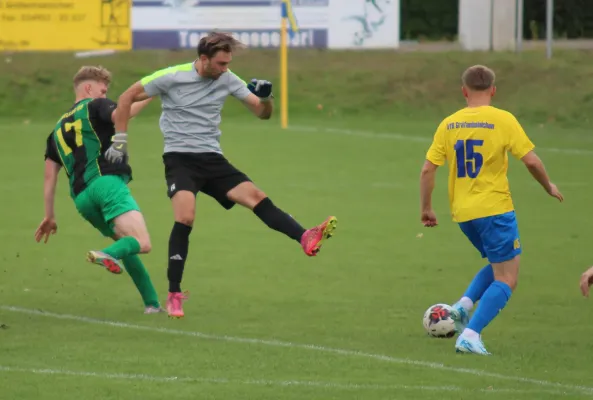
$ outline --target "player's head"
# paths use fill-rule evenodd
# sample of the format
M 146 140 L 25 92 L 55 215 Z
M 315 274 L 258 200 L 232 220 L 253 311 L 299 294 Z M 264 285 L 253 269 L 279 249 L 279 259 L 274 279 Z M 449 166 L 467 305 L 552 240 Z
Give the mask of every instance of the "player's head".
M 495 73 L 488 67 L 481 65 L 475 65 L 465 70 L 462 76 L 462 91 L 465 98 L 469 100 L 472 98 L 481 97 L 489 98 L 493 97 L 496 91 L 495 80 Z
M 100 66 L 82 66 L 73 78 L 74 88 L 77 98 L 105 98 L 111 81 L 111 73 L 106 69 Z
M 219 32 L 211 32 L 200 40 L 197 49 L 198 56 L 202 69 L 200 72 L 203 76 L 214 79 L 218 79 L 223 73 L 227 72 L 230 63 L 232 59 L 232 52 L 243 45 L 230 34 Z

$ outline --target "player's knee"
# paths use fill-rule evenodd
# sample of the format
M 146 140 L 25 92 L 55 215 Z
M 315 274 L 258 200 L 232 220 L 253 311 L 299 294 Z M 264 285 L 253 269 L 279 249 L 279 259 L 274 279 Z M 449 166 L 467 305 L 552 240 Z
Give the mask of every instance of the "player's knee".
M 152 250 L 152 246 L 150 240 L 146 240 L 148 241 L 143 241 L 140 246 L 141 248 L 140 252 L 144 254 L 148 253 Z
M 512 291 L 516 291 L 515 290 L 518 284 L 518 268 L 508 268 L 508 267 L 498 271 L 495 270 L 495 280 L 502 282 L 508 285 Z
M 512 293 L 513 292 L 516 290 L 518 283 L 518 281 L 515 277 L 508 282 L 507 283 L 511 289 Z
M 267 198 L 267 195 L 262 191 L 254 187 L 254 190 L 244 197 L 236 200 L 235 201 L 244 206 L 252 210 L 265 199 Z
M 519 257 L 518 255 L 513 258 L 507 261 L 499 263 L 492 263 L 494 273 L 494 277 L 496 281 L 502 282 L 508 285 L 513 292 L 516 288 L 518 283 L 519 267 Z
M 176 215 L 175 221 L 184 225 L 189 226 L 193 226 L 194 220 L 194 215 L 192 214 L 181 214 L 177 216 Z
M 507 275 L 506 275 L 497 280 L 504 282 L 507 284 L 513 292 L 516 290 L 518 282 L 518 280 L 517 276 Z
M 184 206 L 183 205 L 179 205 L 174 209 L 175 221 L 182 224 L 189 226 L 193 226 L 194 221 L 195 217 L 195 208 L 192 203 Z
M 252 202 L 257 205 L 259 203 L 267 197 L 267 195 L 262 191 L 261 190 L 256 188 L 253 193 L 252 196 Z
M 192 192 L 188 191 L 179 191 L 172 197 L 172 201 L 175 221 L 188 226 L 193 226 L 195 215 L 195 196 Z
M 226 194 L 227 198 L 234 202 L 246 207 L 252 209 L 260 202 L 267 197 L 265 193 L 255 186 L 253 182 L 249 181 L 241 183 L 232 189 Z
M 149 253 L 152 249 L 152 247 L 150 239 L 148 236 L 142 236 L 138 238 L 137 239 L 140 246 L 140 253 L 144 254 Z

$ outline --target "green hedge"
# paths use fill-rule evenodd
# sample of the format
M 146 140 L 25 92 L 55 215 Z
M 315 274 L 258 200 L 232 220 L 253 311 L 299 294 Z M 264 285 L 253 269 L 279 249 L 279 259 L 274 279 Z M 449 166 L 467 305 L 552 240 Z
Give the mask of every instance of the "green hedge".
M 426 39 L 445 39 L 452 40 L 456 38 L 458 27 L 458 6 L 459 0 L 401 0 L 401 36 L 403 40 Z
M 558 37 L 571 39 L 584 38 L 593 38 L 593 1 L 589 0 L 554 0 L 554 36 Z M 524 0 L 525 9 L 524 14 L 525 18 L 524 23 L 524 37 L 530 39 L 545 38 L 546 34 L 546 0 Z
M 435 40 L 444 39 L 451 40 L 456 38 L 458 29 L 458 6 L 459 0 L 401 0 L 401 34 L 403 39 L 410 40 L 421 40 L 426 39 Z M 554 0 L 554 37 L 574 39 L 581 38 L 593 38 L 593 0 Z M 524 39 L 541 39 L 545 37 L 546 17 L 546 0 L 524 0 Z

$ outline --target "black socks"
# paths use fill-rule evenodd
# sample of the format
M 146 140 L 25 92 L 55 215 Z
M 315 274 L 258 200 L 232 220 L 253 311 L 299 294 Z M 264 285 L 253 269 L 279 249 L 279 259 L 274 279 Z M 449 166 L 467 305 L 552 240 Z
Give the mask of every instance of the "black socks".
M 183 276 L 184 267 L 188 252 L 189 242 L 189 236 L 193 228 L 191 227 L 175 221 L 169 240 L 169 258 L 167 274 L 169 282 L 169 292 L 181 292 L 180 284 Z
M 289 237 L 299 242 L 305 230 L 300 224 L 289 215 L 275 206 L 271 200 L 266 197 L 254 207 L 253 212 L 270 228 L 279 232 L 283 233 Z

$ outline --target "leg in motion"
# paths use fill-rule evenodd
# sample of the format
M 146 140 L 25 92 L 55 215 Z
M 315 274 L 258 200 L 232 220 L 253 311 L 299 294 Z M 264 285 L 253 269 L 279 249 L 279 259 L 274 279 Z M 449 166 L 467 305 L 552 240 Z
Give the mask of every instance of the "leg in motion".
M 506 305 L 517 285 L 519 272 L 521 248 L 518 228 L 514 212 L 507 213 L 488 217 L 473 221 L 473 227 L 479 235 L 480 247 L 476 246 L 490 262 L 493 273 L 493 281 L 483 293 L 475 313 L 457 339 L 456 348 L 457 352 L 489 355 L 481 339 L 483 329 L 491 323 Z M 487 266 L 478 275 L 475 286 L 468 289 L 469 296 L 478 296 L 491 278 Z
M 492 263 L 492 267 L 494 271 L 494 281 L 488 288 L 483 295 L 477 308 L 469 323 L 457 339 L 456 348 L 457 352 L 468 352 L 487 355 L 490 354 L 485 348 L 481 340 L 481 335 L 483 330 L 502 310 L 506 305 L 512 294 L 517 284 L 520 256 L 516 256 L 511 260 L 500 263 Z
M 476 274 L 460 300 L 453 305 L 453 308 L 456 314 L 454 318 L 456 321 L 456 328 L 458 333 L 461 333 L 467 325 L 469 321 L 469 315 L 476 302 L 481 299 L 483 295 L 494 280 L 494 274 L 491 264 L 489 264 L 484 267 Z
M 110 237 L 116 242 L 101 251 L 90 251 L 86 254 L 88 260 L 105 268 L 111 272 L 120 274 L 125 267 L 141 296 L 144 304 L 146 313 L 161 311 L 157 295 L 148 273 L 144 267 L 137 254 L 150 252 L 151 246 L 149 234 L 143 217 L 134 199 L 121 179 L 111 176 L 105 176 L 87 190 L 83 191 L 76 199 L 76 206 L 81 215 L 105 236 Z M 108 181 L 104 185 L 103 181 Z
M 189 243 L 189 237 L 194 223 L 196 196 L 190 191 L 182 190 L 175 193 L 171 199 L 174 212 L 175 222 L 170 235 L 169 244 L 169 255 L 167 275 L 169 283 L 169 292 L 167 302 L 167 309 L 169 316 L 176 318 L 180 318 L 184 316 L 182 305 L 187 298 L 187 294 L 182 293 L 181 288 L 181 284 L 186 260 L 188 255 Z
M 115 242 L 109 246 L 99 251 L 89 251 L 86 258 L 91 262 L 103 266 L 109 271 L 116 274 L 120 274 L 122 270 L 120 261 L 129 256 L 135 255 L 139 253 L 148 253 L 151 249 L 151 243 L 147 228 L 143 217 L 140 211 L 133 210 L 124 213 L 114 218 L 112 222 Z
M 227 198 L 231 201 L 239 204 L 253 211 L 256 216 L 270 228 L 284 234 L 288 237 L 300 243 L 305 253 L 310 256 L 315 256 L 321 247 L 323 240 L 330 238 L 332 236 L 337 224 L 337 219 L 334 217 L 330 217 L 321 224 L 308 230 L 304 228 L 291 216 L 276 206 L 266 194 L 250 182 L 242 182 L 227 193 Z
M 149 253 L 151 250 L 151 245 L 150 238 L 143 215 L 138 211 L 130 211 L 115 218 L 113 222 L 113 229 L 115 233 L 113 237 L 116 242 L 105 250 L 103 252 L 123 261 L 123 265 L 130 276 L 141 296 L 145 307 L 145 313 L 149 314 L 162 311 L 160 305 L 156 291 L 149 275 L 137 253 Z M 134 251 L 130 251 L 130 243 L 134 244 Z
M 96 180 L 75 199 L 76 206 L 81 214 L 107 237 L 117 237 L 116 241 L 111 245 L 99 251 L 92 250 L 87 253 L 87 260 L 104 267 L 110 272 L 118 274 L 122 273 L 122 266 L 120 260 L 130 255 L 149 252 L 151 248 L 150 239 L 144 220 L 137 203 L 132 196 L 126 183 L 121 177 L 113 175 L 105 175 Z
M 152 282 L 149 274 L 138 255 L 130 255 L 122 259 L 124 267 L 130 276 L 142 298 L 145 309 L 145 314 L 151 314 L 165 311 L 161 307 L 157 293 Z

